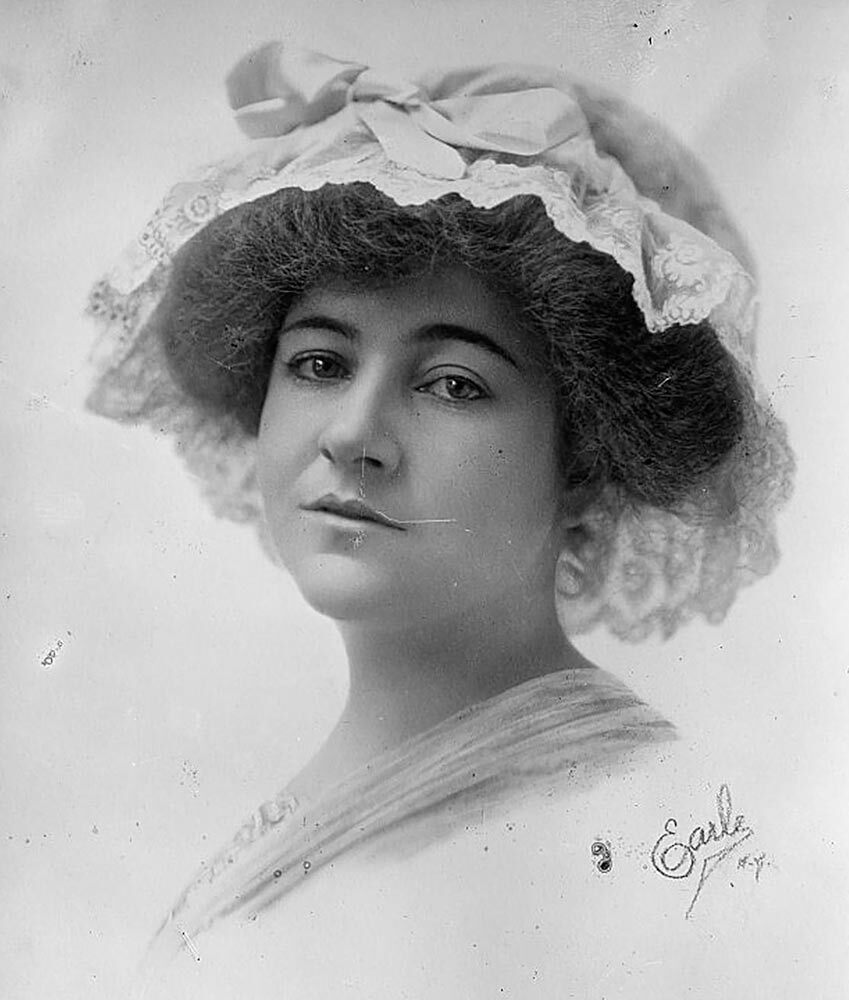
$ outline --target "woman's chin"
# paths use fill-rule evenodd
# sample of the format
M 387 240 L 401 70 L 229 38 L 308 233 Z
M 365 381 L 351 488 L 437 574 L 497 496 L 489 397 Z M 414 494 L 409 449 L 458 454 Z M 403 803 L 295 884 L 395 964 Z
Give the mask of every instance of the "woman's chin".
M 402 613 L 409 603 L 404 588 L 395 573 L 386 573 L 386 567 L 370 565 L 345 555 L 322 554 L 299 561 L 288 568 L 303 597 L 314 610 L 332 619 L 343 621 L 388 619 Z

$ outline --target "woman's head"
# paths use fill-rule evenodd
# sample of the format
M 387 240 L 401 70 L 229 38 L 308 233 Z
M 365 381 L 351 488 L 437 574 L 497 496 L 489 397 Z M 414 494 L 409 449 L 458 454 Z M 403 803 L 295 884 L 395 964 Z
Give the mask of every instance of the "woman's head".
M 543 68 L 503 65 L 435 74 L 416 82 L 388 80 L 367 68 L 273 42 L 246 56 L 228 78 L 229 97 L 243 131 L 258 142 L 173 187 L 134 245 L 92 294 L 89 308 L 107 327 L 95 353 L 100 373 L 87 404 L 94 412 L 175 434 L 180 452 L 218 515 L 256 523 L 267 544 L 257 479 L 256 444 L 279 332 L 291 309 L 320 290 L 391 291 L 449 270 L 471 277 L 509 313 L 541 365 L 540 382 L 551 387 L 558 495 L 574 526 L 568 541 L 592 564 L 594 603 L 570 621 L 581 630 L 602 621 L 619 635 L 637 639 L 657 628 L 667 635 L 695 613 L 721 619 L 742 584 L 771 570 L 777 559 L 773 514 L 789 493 L 793 462 L 784 435 L 751 371 L 754 346 L 754 284 L 745 245 L 696 159 L 649 117 L 609 94 Z
M 736 443 L 743 424 L 743 394 L 737 372 L 707 323 L 650 335 L 631 293 L 632 281 L 610 257 L 557 233 L 539 201 L 527 196 L 484 210 L 452 195 L 422 206 L 401 207 L 366 184 L 311 191 L 285 190 L 229 213 L 210 225 L 182 251 L 160 312 L 160 329 L 176 379 L 209 412 L 233 414 L 249 434 L 259 434 L 259 467 L 270 528 L 278 549 L 298 577 L 298 540 L 315 528 L 316 516 L 293 511 L 330 493 L 345 499 L 357 496 L 394 518 L 431 524 L 425 532 L 410 524 L 404 537 L 385 527 L 333 533 L 333 545 L 305 546 L 320 561 L 326 585 L 333 546 L 339 546 L 336 580 L 356 545 L 358 567 L 383 542 L 421 565 L 425 553 L 432 557 L 440 595 L 460 587 L 461 578 L 498 584 L 498 567 L 511 566 L 527 580 L 550 576 L 557 550 L 587 504 L 609 485 L 633 502 L 672 508 L 682 505 Z M 400 599 L 406 574 L 400 558 L 392 591 Z M 468 331 L 478 344 L 432 331 Z

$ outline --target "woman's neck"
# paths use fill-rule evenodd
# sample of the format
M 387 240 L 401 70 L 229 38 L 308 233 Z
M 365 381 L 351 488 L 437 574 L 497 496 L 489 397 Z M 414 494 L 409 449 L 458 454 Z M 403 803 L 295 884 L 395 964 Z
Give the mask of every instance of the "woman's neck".
M 398 630 L 344 622 L 340 629 L 348 653 L 350 680 L 348 697 L 343 713 L 326 743 L 290 786 L 295 795 L 314 797 L 374 759 L 468 707 L 487 700 L 530 679 L 569 668 L 589 665 L 564 637 L 551 602 L 547 610 L 532 616 L 507 607 L 487 607 L 435 622 L 417 623 Z

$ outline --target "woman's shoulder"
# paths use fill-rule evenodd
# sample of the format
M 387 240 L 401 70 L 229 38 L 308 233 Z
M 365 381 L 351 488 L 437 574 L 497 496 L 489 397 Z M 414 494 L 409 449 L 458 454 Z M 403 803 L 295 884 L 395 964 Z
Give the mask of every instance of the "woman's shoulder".
M 317 867 L 286 897 L 244 918 L 224 920 L 196 940 L 180 957 L 180 997 L 305 996 L 313 998 L 523 996 L 554 998 L 597 995 L 600 983 L 610 995 L 714 996 L 721 986 L 724 950 L 732 937 L 755 949 L 758 923 L 751 920 L 754 880 L 737 866 L 757 852 L 745 817 L 725 784 L 715 785 L 703 752 L 682 741 L 638 742 L 598 762 L 577 765 L 566 782 L 537 783 L 519 793 L 451 808 L 450 802 L 416 822 L 410 817 Z
M 645 869 L 649 818 L 628 811 L 640 805 L 651 782 L 649 769 L 659 775 L 672 764 L 644 751 L 631 755 L 631 767 L 611 772 L 608 782 L 585 784 L 579 792 L 549 789 L 499 801 L 450 825 L 425 824 L 428 835 L 411 823 L 365 842 L 317 870 L 296 889 L 270 907 L 247 917 L 222 921 L 192 942 L 168 974 L 169 997 L 307 996 L 315 1000 L 368 997 L 463 998 L 481 996 L 536 996 L 560 1000 L 601 979 L 611 959 L 623 961 L 641 929 L 632 912 L 647 905 L 646 891 L 654 888 Z
M 673 814 L 681 820 L 683 836 L 663 841 L 661 851 L 674 842 L 688 844 L 686 792 L 695 800 L 701 790 L 706 832 L 712 808 L 716 830 L 721 826 L 711 797 L 704 799 L 704 781 L 688 748 L 674 745 L 662 751 L 644 747 L 630 752 L 624 766 L 611 770 L 607 778 L 570 790 L 537 791 L 480 809 L 478 814 L 429 839 L 411 837 L 409 831 L 374 839 L 316 873 L 316 880 L 240 931 L 247 961 L 257 961 L 248 941 L 262 942 L 265 968 L 280 982 L 298 982 L 309 997 L 409 996 L 413 997 L 536 996 L 560 1000 L 565 996 L 592 996 L 600 983 L 630 996 L 633 979 L 643 979 L 659 996 L 679 995 L 688 979 L 687 962 L 697 961 L 704 930 L 724 912 L 722 890 L 694 901 L 702 855 L 695 851 L 691 878 L 669 878 L 687 847 L 668 850 L 662 862 L 656 848 Z
M 737 867 L 757 851 L 747 820 L 732 801 L 727 785 L 713 785 L 692 748 L 681 743 L 633 750 L 603 781 L 510 799 L 417 850 L 380 851 L 377 843 L 354 859 L 335 887 L 346 886 L 368 917 L 369 932 L 382 945 L 370 954 L 378 961 L 380 947 L 392 941 L 386 963 L 412 996 L 535 996 L 555 998 L 596 995 L 601 983 L 605 995 L 714 996 L 719 991 L 730 938 L 754 945 L 754 879 Z M 331 894 L 329 881 L 321 891 Z

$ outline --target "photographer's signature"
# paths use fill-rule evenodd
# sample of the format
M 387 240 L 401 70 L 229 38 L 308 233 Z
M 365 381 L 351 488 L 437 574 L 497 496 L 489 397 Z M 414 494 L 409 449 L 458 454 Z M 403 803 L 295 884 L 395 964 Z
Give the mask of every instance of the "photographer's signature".
M 698 878 L 694 894 L 684 917 L 689 918 L 705 884 L 723 860 L 754 833 L 741 813 L 732 817 L 731 793 L 727 784 L 722 784 L 716 797 L 717 821 L 712 820 L 705 825 L 693 827 L 686 837 L 678 831 L 678 820 L 670 817 L 664 825 L 664 832 L 657 840 L 652 850 L 651 861 L 656 871 L 666 878 L 685 879 L 696 873 Z

